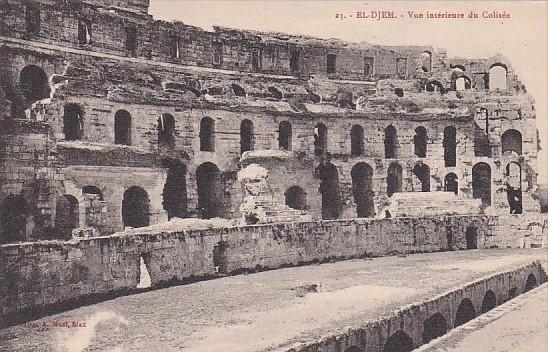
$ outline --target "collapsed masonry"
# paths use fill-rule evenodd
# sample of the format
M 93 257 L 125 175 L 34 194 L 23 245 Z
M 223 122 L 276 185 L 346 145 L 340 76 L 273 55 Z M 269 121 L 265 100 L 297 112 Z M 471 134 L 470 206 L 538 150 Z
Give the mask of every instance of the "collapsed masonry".
M 248 222 L 294 221 L 303 216 L 315 219 L 429 215 L 438 213 L 457 214 L 462 213 L 517 214 L 538 212 L 537 189 L 537 138 L 534 103 L 505 57 L 499 56 L 483 59 L 448 58 L 444 50 L 426 46 L 392 47 L 214 27 L 213 33 L 188 25 L 154 20 L 148 13 L 148 0 L 43 0 L 27 1 L 5 0 L 0 5 L 0 166 L 0 242 L 69 238 L 75 228 L 79 235 L 109 234 L 122 229 L 156 224 L 172 218 L 247 218 Z M 250 199 L 247 185 L 238 180 L 238 172 L 252 163 L 268 171 L 269 200 Z M 409 210 L 405 193 L 422 191 L 421 199 L 433 206 Z M 261 216 L 246 213 L 246 204 L 261 210 Z M 470 212 L 463 204 L 473 204 Z

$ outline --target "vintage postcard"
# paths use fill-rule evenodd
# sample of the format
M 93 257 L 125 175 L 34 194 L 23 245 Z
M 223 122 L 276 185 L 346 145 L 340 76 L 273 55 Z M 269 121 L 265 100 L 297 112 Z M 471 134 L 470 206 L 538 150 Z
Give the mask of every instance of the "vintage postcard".
M 410 351 L 479 352 L 505 351 L 548 352 L 548 2 L 540 1 L 306 1 L 72 0 L 0 0 L 0 352 L 406 352 Z

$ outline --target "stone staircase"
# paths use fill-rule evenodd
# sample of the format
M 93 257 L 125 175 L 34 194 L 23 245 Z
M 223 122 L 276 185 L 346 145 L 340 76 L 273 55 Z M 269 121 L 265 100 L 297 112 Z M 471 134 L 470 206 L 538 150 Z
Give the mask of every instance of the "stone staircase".
M 382 211 L 381 216 L 388 217 L 387 210 L 391 217 L 416 217 L 442 215 L 470 215 L 482 213 L 481 206 L 481 200 L 468 198 L 460 197 L 451 192 L 404 192 L 396 193 L 392 195 L 387 206 Z

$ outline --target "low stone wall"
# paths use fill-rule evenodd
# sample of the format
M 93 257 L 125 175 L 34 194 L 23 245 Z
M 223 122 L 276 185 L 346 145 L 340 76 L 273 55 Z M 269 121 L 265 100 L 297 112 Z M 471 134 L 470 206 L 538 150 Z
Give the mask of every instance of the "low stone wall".
M 493 236 L 490 218 L 485 216 L 451 216 L 445 217 L 417 218 L 367 219 L 261 225 L 153 234 L 122 234 L 65 242 L 49 241 L 4 245 L 0 247 L 0 300 L 1 314 L 0 327 L 56 310 L 132 292 L 139 285 L 141 259 L 146 264 L 153 286 L 161 286 L 245 271 L 272 269 L 287 266 L 341 259 L 402 253 L 427 252 L 466 248 L 465 231 L 472 226 L 477 229 L 478 245 L 480 249 L 486 238 Z
M 548 245 L 548 214 L 535 213 L 530 214 L 508 215 L 497 216 L 492 218 L 493 229 L 492 234 L 495 236 L 486 237 L 483 246 L 486 248 L 498 247 L 496 248 L 546 248 Z
M 334 336 L 327 336 L 320 341 L 309 344 L 305 343 L 290 349 L 280 349 L 276 352 L 377 352 L 384 350 L 388 340 L 404 335 L 414 349 L 427 342 L 425 336 L 429 336 L 427 320 L 432 317 L 437 316 L 443 321 L 444 329 L 448 331 L 456 327 L 459 307 L 466 299 L 470 302 L 473 310 L 468 318 L 472 319 L 485 312 L 484 303 L 489 292 L 494 298 L 493 306 L 497 306 L 517 296 L 546 281 L 546 271 L 542 264 L 537 261 L 521 267 L 486 277 L 424 301 L 415 303 L 400 309 L 389 315 L 373 321 L 364 322 L 363 327 L 349 328 L 345 334 Z M 534 284 L 528 283 L 531 277 L 534 278 Z

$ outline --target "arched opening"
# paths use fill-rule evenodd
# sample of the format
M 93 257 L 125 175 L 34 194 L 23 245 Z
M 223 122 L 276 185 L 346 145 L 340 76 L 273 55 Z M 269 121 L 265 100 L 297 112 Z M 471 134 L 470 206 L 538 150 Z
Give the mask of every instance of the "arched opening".
M 423 324 L 423 333 L 422 335 L 423 343 L 427 343 L 432 340 L 439 337 L 444 335 L 448 329 L 446 320 L 443 315 L 439 313 L 435 313 L 435 314 L 426 319 Z
M 351 155 L 355 156 L 362 155 L 364 151 L 364 130 L 362 126 L 358 125 L 354 125 L 351 129 Z
M 477 243 L 477 238 L 478 236 L 476 227 L 468 227 L 465 234 L 466 246 L 467 249 L 476 249 L 478 248 Z
M 423 72 L 430 72 L 432 68 L 432 55 L 430 52 L 426 51 L 421 54 L 422 67 L 421 68 Z
M 527 278 L 526 283 L 524 288 L 524 292 L 527 292 L 531 290 L 537 286 L 537 282 L 536 278 L 534 274 L 529 274 Z
M 522 214 L 523 210 L 522 191 L 522 175 L 521 166 L 516 162 L 510 162 L 506 167 L 506 186 L 507 198 L 510 210 L 510 214 Z
M 321 182 L 320 185 L 320 192 L 322 196 L 322 219 L 337 219 L 340 214 L 339 187 L 338 172 L 336 167 L 332 163 L 327 163 L 320 166 L 319 173 Z
M 424 192 L 430 192 L 430 170 L 428 165 L 424 164 L 416 164 L 413 169 L 413 173 L 418 179 L 421 183 L 421 191 Z
M 50 94 L 50 91 L 47 74 L 39 67 L 35 65 L 28 65 L 21 70 L 20 77 L 20 86 L 27 103 L 30 104 L 36 101 L 44 99 L 49 98 Z
M 224 200 L 223 193 L 224 191 L 220 172 L 218 168 L 215 164 L 208 162 L 199 165 L 196 173 L 198 196 L 198 207 L 204 219 L 208 219 L 216 217 L 221 217 L 223 214 Z
M 372 187 L 372 183 L 373 171 L 372 167 L 365 163 L 359 162 L 351 169 L 352 189 L 354 197 L 354 201 L 357 207 L 357 217 L 372 217 L 375 215 L 374 204 L 374 193 Z
M 400 330 L 394 334 L 389 337 L 384 345 L 383 352 L 409 352 L 413 350 L 413 342 L 411 338 L 404 332 Z
M 489 89 L 494 90 L 498 89 L 503 90 L 507 89 L 507 69 L 505 65 L 501 64 L 495 64 L 490 67 L 489 72 Z
M 519 155 L 523 154 L 522 153 L 522 136 L 520 132 L 513 129 L 511 129 L 504 132 L 501 138 L 502 150 L 503 154 L 507 153 L 514 152 Z
M 142 187 L 133 186 L 126 190 L 123 197 L 122 208 L 122 215 L 124 227 L 129 227 L 136 228 L 148 226 L 150 213 L 149 204 L 149 198 L 147 193 Z
M 242 121 L 240 128 L 240 147 L 242 155 L 245 151 L 250 151 L 254 149 L 254 128 L 253 123 L 249 120 L 246 119 Z
M 427 153 L 427 132 L 425 127 L 421 126 L 420 126 L 415 129 L 414 144 L 414 152 L 416 156 L 421 158 L 425 158 Z
M 343 352 L 363 352 L 364 350 L 356 346 L 352 346 L 348 348 Z
M 138 44 L 138 34 L 136 25 L 131 24 L 125 28 L 126 34 L 126 42 L 125 40 L 126 49 L 133 54 L 136 52 Z
M 390 125 L 385 130 L 384 146 L 385 148 L 385 158 L 389 159 L 394 158 L 396 158 L 397 140 L 397 134 L 396 129 L 394 126 Z
M 115 132 L 115 144 L 126 145 L 131 145 L 131 117 L 130 113 L 125 110 L 119 110 L 115 115 L 115 127 L 114 125 Z
M 169 219 L 176 217 L 179 218 L 183 218 L 187 217 L 187 197 L 186 174 L 186 166 L 177 160 L 171 160 L 167 162 L 168 169 L 166 182 L 163 191 L 163 208 L 167 211 Z
M 470 299 L 466 298 L 461 301 L 461 302 L 458 307 L 455 319 L 454 327 L 457 327 L 464 324 L 473 319 L 474 319 L 476 315 L 474 307 Z
M 456 91 L 462 91 L 467 90 L 471 88 L 471 81 L 468 77 L 464 76 L 460 76 L 462 77 L 458 77 L 455 81 L 455 87 Z
M 452 192 L 457 195 L 458 195 L 458 179 L 455 173 L 449 173 L 445 176 L 444 187 L 444 191 L 448 192 Z
M 232 84 L 231 86 L 234 94 L 236 96 L 242 97 L 246 97 L 246 93 L 244 89 L 240 86 L 236 84 Z
M 139 264 L 138 269 L 139 267 L 138 276 L 138 280 L 136 288 L 139 289 L 143 289 L 152 287 L 151 286 L 151 279 L 149 269 L 148 267 L 149 263 L 149 253 L 148 255 L 143 253 L 144 254 L 139 255 Z
M 288 189 L 284 192 L 285 200 L 285 204 L 289 207 L 298 210 L 305 210 L 307 206 L 306 203 L 306 193 L 301 187 L 297 186 L 293 186 Z
M 433 92 L 443 94 L 445 94 L 445 89 L 442 85 L 442 84 L 436 81 L 431 81 L 426 84 L 425 89 L 426 92 Z
M 320 123 L 315 126 L 314 131 L 314 147 L 315 155 L 320 155 L 327 151 L 327 128 L 324 124 Z
M 63 132 L 65 136 L 65 140 L 79 140 L 82 138 L 83 130 L 83 113 L 82 109 L 79 105 L 75 104 L 68 104 L 64 106 L 63 125 Z
M 39 3 L 33 3 L 29 2 L 25 8 L 25 18 L 26 30 L 27 34 L 31 35 L 35 35 L 39 34 L 41 25 L 41 9 Z
M 215 149 L 215 127 L 213 119 L 209 117 L 203 117 L 200 123 L 199 139 L 200 137 L 200 151 L 206 151 L 213 152 Z
M 78 21 L 78 42 L 83 45 L 92 43 L 91 42 L 91 30 L 92 28 L 91 21 L 88 20 L 83 18 L 79 18 Z
M 374 68 L 374 58 L 372 57 L 365 57 L 364 60 L 364 78 L 370 78 L 373 76 Z
M 174 148 L 175 142 L 175 121 L 174 117 L 170 114 L 162 114 L 158 121 L 158 142 L 160 147 L 164 147 L 170 149 Z
M 456 128 L 452 126 L 449 126 L 444 129 L 443 145 L 444 149 L 444 157 L 445 167 L 452 167 L 456 166 Z
M 300 64 L 300 51 L 295 49 L 292 49 L 290 52 L 290 69 L 291 73 L 297 73 L 299 72 Z
M 94 186 L 85 186 L 82 188 L 82 192 L 85 196 L 86 194 L 91 195 L 96 195 L 96 198 L 101 201 L 103 201 L 103 195 L 101 191 L 98 187 Z
M 283 97 L 283 93 L 278 89 L 276 87 L 270 86 L 269 88 L 268 86 L 268 91 L 269 91 L 273 99 L 281 100 Z
M 483 206 L 487 206 L 491 205 L 491 168 L 487 163 L 481 162 L 473 166 L 472 172 L 472 178 L 473 198 L 477 199 L 481 199 Z
M 478 113 L 476 118 L 477 120 L 477 124 L 475 124 L 474 135 L 474 153 L 476 157 L 480 157 L 485 156 L 489 157 L 491 154 L 490 148 L 489 131 L 489 113 L 487 109 L 481 108 Z M 484 127 L 481 127 L 483 123 Z
M 282 150 L 286 150 L 288 151 L 292 149 L 292 128 L 291 124 L 287 121 L 282 121 L 279 125 L 279 148 Z
M 496 307 L 497 303 L 496 300 L 496 296 L 493 291 L 489 290 L 488 290 L 484 296 L 482 303 L 481 312 L 482 314 L 487 312 Z
M 72 230 L 79 227 L 79 202 L 74 196 L 70 195 L 64 195 L 57 198 L 56 203 L 55 228 L 59 236 L 59 239 L 70 239 L 72 236 Z
M 9 195 L 0 205 L 0 243 L 10 243 L 20 241 L 24 241 L 26 238 L 26 234 L 27 218 L 30 214 L 30 208 L 21 195 Z
M 397 163 L 390 163 L 387 173 L 387 194 L 389 197 L 398 192 L 402 192 L 402 167 Z
M 327 66 L 326 70 L 328 74 L 335 74 L 337 69 L 337 56 L 334 54 L 328 54 L 327 57 L 327 61 L 326 66 Z

